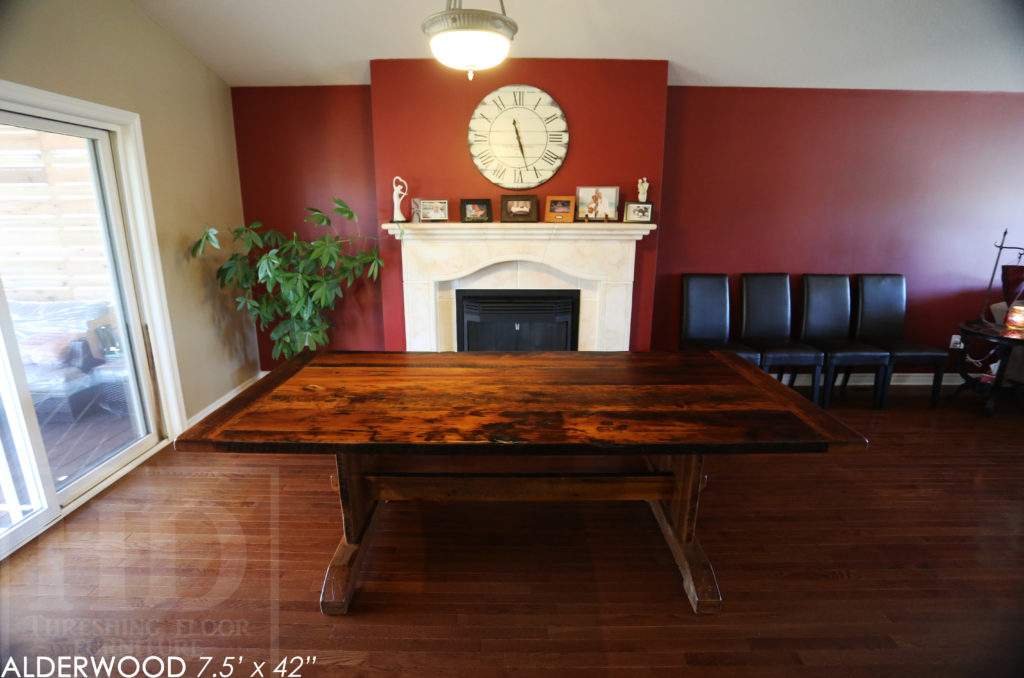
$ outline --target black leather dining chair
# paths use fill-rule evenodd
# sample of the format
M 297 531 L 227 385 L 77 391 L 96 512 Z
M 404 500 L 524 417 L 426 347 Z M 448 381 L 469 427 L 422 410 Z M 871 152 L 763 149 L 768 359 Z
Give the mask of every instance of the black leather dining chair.
M 893 372 L 897 366 L 928 366 L 933 372 L 931 407 L 937 406 L 948 356 L 947 350 L 930 345 L 905 340 L 906 292 L 906 282 L 903 274 L 859 274 L 855 276 L 856 294 L 856 310 L 854 326 L 854 338 L 887 350 L 890 356 L 882 387 L 879 407 L 885 407 Z M 849 376 L 847 372 L 844 376 L 844 386 Z
M 822 407 L 828 410 L 838 368 L 873 367 L 875 371 L 873 402 L 875 408 L 880 407 L 884 381 L 887 373 L 890 355 L 888 351 L 851 338 L 851 290 L 848 276 L 831 274 L 805 274 L 802 279 L 804 303 L 804 310 L 801 323 L 800 340 L 824 351 L 825 357 L 823 390 L 821 400 Z
M 817 404 L 824 357 L 824 351 L 791 339 L 791 300 L 789 275 L 785 273 L 760 273 L 756 274 L 742 274 L 742 327 L 740 340 L 761 353 L 761 367 L 765 370 L 793 368 L 788 385 L 793 386 L 797 369 L 809 366 L 812 370 L 812 389 L 811 400 Z
M 684 349 L 689 347 L 710 350 L 717 350 L 734 352 L 756 365 L 760 365 L 760 352 L 742 343 L 729 340 L 730 320 L 729 291 L 728 275 L 723 274 L 682 274 L 681 317 L 679 348 Z

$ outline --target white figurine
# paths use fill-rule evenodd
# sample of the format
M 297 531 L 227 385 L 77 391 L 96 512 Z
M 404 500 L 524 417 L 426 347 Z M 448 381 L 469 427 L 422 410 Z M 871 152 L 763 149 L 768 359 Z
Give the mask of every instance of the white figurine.
M 649 186 L 649 184 L 646 177 L 642 177 L 638 182 L 638 202 L 647 202 L 647 193 Z
M 401 201 L 408 193 L 408 183 L 399 176 L 396 176 L 393 180 L 393 222 L 397 223 L 408 221 L 402 212 Z

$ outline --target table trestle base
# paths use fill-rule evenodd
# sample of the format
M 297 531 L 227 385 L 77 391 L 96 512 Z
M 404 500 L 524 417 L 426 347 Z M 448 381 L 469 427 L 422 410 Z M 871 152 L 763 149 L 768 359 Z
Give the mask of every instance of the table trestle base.
M 684 590 L 695 612 L 705 614 L 717 611 L 722 600 L 711 564 L 694 536 L 697 508 L 704 484 L 702 455 L 657 456 L 646 458 L 647 472 L 553 473 L 471 473 L 374 471 L 370 460 L 357 454 L 337 454 L 337 487 L 341 503 L 345 533 L 328 567 L 321 596 L 320 609 L 326 616 L 347 614 L 354 593 L 359 572 L 380 511 L 378 501 L 648 501 L 683 578 Z
M 619 501 L 658 499 L 669 499 L 673 492 L 674 476 L 670 473 L 612 474 L 479 474 L 388 473 L 384 474 L 368 474 L 365 478 L 368 496 L 378 500 L 397 501 Z

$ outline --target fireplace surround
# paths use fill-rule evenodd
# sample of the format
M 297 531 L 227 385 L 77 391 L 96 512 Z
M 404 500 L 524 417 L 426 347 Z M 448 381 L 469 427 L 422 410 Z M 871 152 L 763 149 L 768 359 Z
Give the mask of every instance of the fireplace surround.
M 381 227 L 401 241 L 406 345 L 408 351 L 455 351 L 457 338 L 455 291 L 462 289 L 514 290 L 555 289 L 580 290 L 578 350 L 628 351 L 636 242 L 657 227 L 650 223 L 471 223 L 429 222 L 425 223 L 385 223 Z

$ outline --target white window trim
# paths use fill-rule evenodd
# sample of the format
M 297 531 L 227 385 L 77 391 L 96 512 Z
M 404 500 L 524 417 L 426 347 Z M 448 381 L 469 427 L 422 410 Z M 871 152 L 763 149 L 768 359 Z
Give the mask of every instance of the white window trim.
M 29 87 L 0 79 L 0 108 L 17 113 L 65 121 L 109 131 L 119 174 L 119 190 L 125 222 L 131 237 L 131 248 L 143 321 L 148 326 L 155 370 L 162 430 L 157 432 L 161 439 L 155 449 L 159 449 L 187 428 L 187 419 L 166 297 L 142 135 L 140 115 L 135 113 Z M 92 491 L 87 492 L 65 509 L 72 509 L 142 461 L 141 458 L 112 476 Z M 146 356 L 140 355 L 138 359 L 143 362 Z

